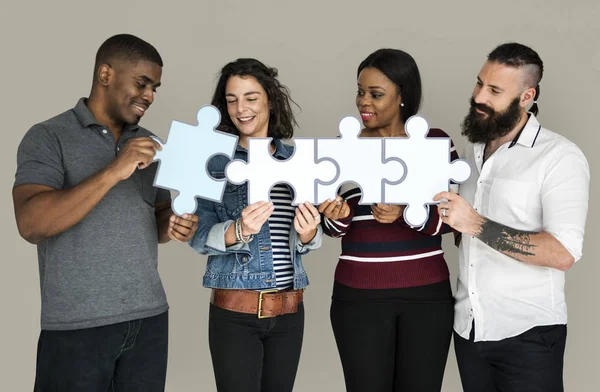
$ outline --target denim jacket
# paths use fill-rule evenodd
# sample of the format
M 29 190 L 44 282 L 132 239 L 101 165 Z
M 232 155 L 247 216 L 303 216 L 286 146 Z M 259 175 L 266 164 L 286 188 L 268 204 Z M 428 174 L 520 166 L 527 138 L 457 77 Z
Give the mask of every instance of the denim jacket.
M 269 226 L 267 221 L 252 241 L 246 244 L 240 243 L 225 247 L 224 233 L 234 221 L 241 217 L 241 212 L 247 205 L 247 183 L 237 185 L 227 182 L 221 203 L 198 198 L 198 206 L 196 213 L 199 217 L 199 226 L 194 236 L 189 242 L 190 246 L 199 253 L 208 255 L 208 261 L 203 281 L 203 287 L 233 289 L 267 289 L 276 288 L 276 276 L 273 265 Z M 293 288 L 298 289 L 306 287 L 309 282 L 301 260 L 301 256 L 321 246 L 323 231 L 319 223 L 315 237 L 308 244 L 302 244 L 292 222 L 289 241 L 294 271 Z M 224 172 L 229 159 L 221 154 L 208 161 L 207 170 L 215 179 L 224 178 Z M 278 159 L 288 159 L 293 153 L 295 147 L 283 144 L 280 140 L 274 139 L 276 147 L 274 157 Z M 247 150 L 237 145 L 234 158 L 247 161 Z

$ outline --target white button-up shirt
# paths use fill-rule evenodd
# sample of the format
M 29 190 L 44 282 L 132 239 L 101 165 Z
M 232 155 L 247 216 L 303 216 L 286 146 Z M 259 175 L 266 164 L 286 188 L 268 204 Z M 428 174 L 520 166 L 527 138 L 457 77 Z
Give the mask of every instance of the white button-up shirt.
M 527 124 L 513 141 L 504 144 L 483 163 L 485 144 L 468 144 L 463 158 L 471 164 L 473 172 L 468 181 L 460 186 L 460 194 L 484 217 L 509 227 L 522 230 L 550 233 L 568 250 L 575 260 L 580 260 L 588 206 L 590 173 L 586 158 L 577 146 L 565 138 L 542 127 L 532 113 Z M 495 341 L 518 335 L 536 326 L 567 324 L 567 308 L 564 295 L 565 273 L 557 269 L 526 264 L 491 248 L 476 238 L 463 233 L 459 251 L 459 273 L 456 300 L 454 330 L 467 340 L 475 319 L 475 341 Z

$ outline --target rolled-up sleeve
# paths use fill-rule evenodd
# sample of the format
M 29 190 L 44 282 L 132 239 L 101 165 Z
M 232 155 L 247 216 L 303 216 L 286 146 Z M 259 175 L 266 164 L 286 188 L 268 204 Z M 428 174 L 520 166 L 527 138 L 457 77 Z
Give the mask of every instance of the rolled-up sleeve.
M 576 145 L 570 144 L 556 153 L 547 168 L 542 187 L 543 225 L 545 231 L 551 234 L 566 248 L 576 261 L 582 257 L 583 240 L 588 209 L 589 195 L 590 172 L 588 163 L 584 155 Z
M 240 243 L 232 245 L 228 247 L 225 244 L 225 233 L 229 227 L 235 221 L 229 220 L 221 222 L 217 215 L 214 202 L 198 198 L 198 207 L 195 213 L 199 218 L 198 228 L 193 238 L 188 243 L 197 253 L 208 255 L 221 255 L 231 253 L 250 253 L 249 243 Z
M 296 243 L 297 243 L 296 247 L 299 254 L 303 255 L 313 250 L 317 249 L 322 246 L 323 229 L 320 223 L 317 227 L 317 231 L 314 237 L 306 244 L 302 244 L 299 238 L 296 238 Z M 298 237 L 297 231 L 293 230 L 294 235 Z

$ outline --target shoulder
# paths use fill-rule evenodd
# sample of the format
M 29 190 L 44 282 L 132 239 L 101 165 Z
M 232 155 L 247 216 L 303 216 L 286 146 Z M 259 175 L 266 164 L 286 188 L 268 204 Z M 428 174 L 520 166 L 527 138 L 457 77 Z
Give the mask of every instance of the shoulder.
M 42 122 L 33 125 L 25 134 L 22 140 L 21 144 L 29 144 L 38 145 L 50 143 L 57 143 L 61 136 L 73 128 L 73 124 L 79 124 L 77 118 L 71 109 Z
M 564 136 L 542 127 L 533 143 L 533 147 L 541 149 L 543 151 L 543 155 L 549 159 L 555 161 L 560 161 L 570 157 L 579 159 L 585 161 L 587 166 L 587 160 L 583 152 L 576 143 L 575 143 Z
M 42 122 L 36 124 L 31 127 L 29 131 L 38 132 L 47 132 L 53 134 L 59 134 L 65 130 L 71 128 L 75 125 L 80 125 L 80 124 L 73 110 L 71 109 L 64 112 Z

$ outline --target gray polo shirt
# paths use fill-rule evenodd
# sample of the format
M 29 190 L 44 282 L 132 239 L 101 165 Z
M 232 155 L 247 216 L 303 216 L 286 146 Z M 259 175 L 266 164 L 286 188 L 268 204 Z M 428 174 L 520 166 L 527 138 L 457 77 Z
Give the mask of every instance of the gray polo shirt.
M 165 293 L 157 270 L 158 238 L 154 207 L 156 202 L 170 199 L 169 192 L 152 186 L 157 167 L 156 163 L 143 170 L 137 170 L 132 176 L 113 187 L 82 221 L 65 231 L 38 244 L 38 256 L 41 292 L 41 328 L 49 330 L 67 330 L 94 327 L 158 315 L 168 309 Z M 82 98 L 73 109 L 32 127 L 25 135 L 18 149 L 15 186 L 26 184 L 41 184 L 58 190 L 72 188 L 107 166 L 115 157 L 128 139 L 152 135 L 149 131 L 136 125 L 127 126 L 117 143 L 111 132 L 98 123 Z

